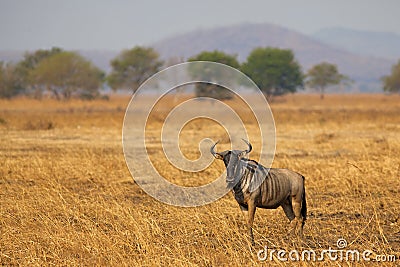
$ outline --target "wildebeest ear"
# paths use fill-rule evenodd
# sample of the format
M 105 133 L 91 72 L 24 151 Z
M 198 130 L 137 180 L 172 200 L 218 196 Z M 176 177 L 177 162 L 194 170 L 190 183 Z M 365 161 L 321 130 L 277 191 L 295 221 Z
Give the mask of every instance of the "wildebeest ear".
M 248 153 L 248 151 L 243 151 L 238 155 L 239 157 L 240 158 L 241 158 L 247 155 Z
M 216 159 L 223 160 L 223 156 L 218 153 L 215 153 L 214 156 Z

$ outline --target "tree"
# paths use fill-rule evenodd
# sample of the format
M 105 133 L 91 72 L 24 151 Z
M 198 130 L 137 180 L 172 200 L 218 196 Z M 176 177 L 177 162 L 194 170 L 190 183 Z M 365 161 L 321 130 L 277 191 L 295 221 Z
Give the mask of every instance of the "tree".
M 164 62 L 159 59 L 159 55 L 153 48 L 137 46 L 129 50 L 124 51 L 114 59 L 111 61 L 112 71 L 107 78 L 108 85 L 114 90 L 119 89 L 126 89 L 131 90 L 134 92 L 138 89 L 141 84 L 151 76 L 159 71 Z
M 237 69 L 240 67 L 235 55 L 230 55 L 218 50 L 212 51 L 204 51 L 188 59 L 188 61 L 208 61 L 220 63 L 230 66 Z M 197 83 L 195 87 L 195 92 L 196 96 L 201 97 L 209 97 L 222 100 L 225 99 L 230 99 L 233 97 L 233 93 L 228 89 L 216 84 L 210 83 Z M 195 64 L 190 71 L 193 79 L 210 80 L 211 83 L 213 80 L 217 81 L 218 77 L 223 74 L 217 71 L 218 69 L 212 71 L 203 68 L 200 64 L 198 69 Z
M 397 64 L 392 66 L 392 70 L 391 75 L 382 77 L 383 86 L 383 90 L 386 92 L 396 92 L 400 93 L 400 59 Z
M 75 95 L 87 98 L 91 98 L 98 95 L 98 91 L 102 84 L 104 73 L 81 56 L 74 52 L 68 52 L 66 51 L 55 54 L 40 61 L 40 62 L 29 74 L 29 78 L 32 84 L 37 88 L 51 92 L 57 99 L 68 99 Z
M 295 92 L 299 87 L 303 87 L 303 75 L 301 71 L 301 67 L 295 59 L 293 52 L 290 50 L 267 47 L 265 48 L 256 48 L 252 50 L 245 63 L 243 63 L 241 68 L 242 72 L 249 76 L 258 86 L 265 95 L 269 98 L 273 96 L 280 95 L 290 92 Z
M 24 59 L 19 62 L 16 66 L 15 71 L 21 91 L 24 91 L 26 94 L 31 95 L 35 98 L 41 98 L 43 92 L 42 88 L 38 87 L 31 83 L 29 79 L 29 73 L 35 69 L 41 61 L 56 54 L 61 53 L 63 50 L 60 48 L 54 47 L 50 50 L 38 50 L 32 53 L 25 53 Z
M 17 76 L 15 71 L 15 67 L 13 64 L 9 63 L 6 64 L 2 62 L 0 62 L 0 98 L 10 98 L 20 93 L 21 89 L 21 87 Z
M 328 86 L 332 85 L 336 85 L 346 81 L 351 80 L 346 76 L 339 73 L 336 65 L 325 62 L 316 65 L 311 68 L 307 73 L 307 78 L 306 84 L 311 87 L 317 89 L 320 93 L 320 98 L 323 99 L 324 97 L 325 90 Z

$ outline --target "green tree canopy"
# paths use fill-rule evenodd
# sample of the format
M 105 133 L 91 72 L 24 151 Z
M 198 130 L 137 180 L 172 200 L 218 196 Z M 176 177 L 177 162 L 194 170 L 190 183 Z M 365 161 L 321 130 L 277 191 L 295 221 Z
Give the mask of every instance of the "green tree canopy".
M 390 75 L 382 77 L 383 87 L 384 91 L 389 92 L 400 92 L 400 59 L 397 64 L 392 66 L 392 71 Z
M 325 62 L 316 65 L 311 68 L 307 73 L 307 79 L 306 84 L 311 87 L 316 89 L 320 92 L 321 100 L 324 96 L 325 89 L 329 86 L 339 84 L 345 81 L 349 81 L 348 77 L 344 75 L 339 73 L 336 65 Z
M 204 51 L 188 59 L 188 61 L 208 61 L 220 63 L 230 66 L 237 69 L 241 66 L 234 55 L 227 54 L 221 51 L 215 50 L 213 51 Z M 201 97 L 209 97 L 217 99 L 229 99 L 233 97 L 233 93 L 229 90 L 223 87 L 216 84 L 210 83 L 197 83 L 195 87 L 195 92 L 196 96 Z M 217 68 L 214 70 L 203 69 L 200 64 L 198 68 L 195 64 L 190 70 L 190 74 L 193 79 L 202 80 L 217 81 L 219 76 L 224 74 L 219 72 Z
M 164 62 L 159 59 L 159 55 L 153 48 L 137 46 L 131 49 L 123 51 L 116 58 L 111 61 L 112 71 L 107 78 L 108 85 L 114 90 L 119 89 L 126 89 L 135 92 L 143 82 L 151 76 L 159 71 Z
M 65 51 L 55 54 L 40 61 L 38 65 L 29 74 L 29 78 L 32 84 L 37 88 L 44 89 L 54 94 L 57 99 L 69 99 L 71 96 L 76 95 L 87 97 L 93 97 L 98 95 L 98 91 L 102 84 L 104 73 L 77 53 Z
M 21 86 L 18 78 L 15 71 L 15 67 L 13 64 L 9 63 L 6 64 L 2 62 L 0 62 L 0 98 L 10 98 L 20 93 L 21 89 Z
M 41 61 L 56 54 L 61 53 L 63 50 L 60 48 L 55 47 L 49 50 L 38 50 L 34 52 L 29 52 L 25 53 L 24 58 L 17 64 L 15 69 L 15 73 L 17 77 L 19 86 L 22 87 L 19 89 L 30 95 L 36 98 L 41 98 L 43 92 L 42 88 L 34 86 L 29 79 L 29 73 L 35 69 Z
M 265 48 L 256 48 L 251 52 L 246 61 L 241 68 L 242 72 L 249 76 L 258 86 L 267 97 L 268 98 L 276 95 L 280 95 L 291 92 L 295 92 L 299 87 L 303 87 L 303 75 L 301 71 L 301 67 L 295 59 L 293 52 L 291 50 L 267 47 Z

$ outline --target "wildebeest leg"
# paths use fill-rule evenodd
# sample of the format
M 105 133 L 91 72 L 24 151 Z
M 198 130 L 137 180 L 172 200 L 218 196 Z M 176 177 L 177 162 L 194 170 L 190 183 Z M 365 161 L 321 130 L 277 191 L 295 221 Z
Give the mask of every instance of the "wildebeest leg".
M 303 236 L 302 225 L 303 227 L 303 218 L 301 212 L 302 203 L 301 194 L 297 194 L 299 195 L 292 196 L 292 202 L 293 210 L 295 217 L 296 218 L 292 221 L 295 232 L 301 237 Z
M 256 204 L 250 201 L 249 200 L 248 207 L 248 229 L 250 240 L 253 246 L 254 245 L 255 245 L 252 228 L 253 225 L 256 208 Z
M 248 207 L 247 205 L 239 204 L 241 210 L 243 214 L 246 221 L 247 223 L 248 217 Z
M 283 209 L 285 214 L 289 220 L 290 222 L 291 230 L 290 228 L 289 233 L 295 233 L 296 229 L 296 223 L 295 216 L 292 205 L 292 198 L 290 195 L 281 205 Z
M 252 231 L 251 226 L 249 226 L 249 209 L 248 205 L 239 204 L 241 210 L 244 216 L 249 233 L 249 237 L 252 243 L 252 245 L 254 245 L 254 241 Z M 254 214 L 253 217 L 254 219 Z
M 295 214 L 294 214 L 292 205 L 291 201 L 291 197 L 289 196 L 282 205 L 281 205 L 283 209 L 285 214 L 290 221 L 291 221 L 295 218 Z

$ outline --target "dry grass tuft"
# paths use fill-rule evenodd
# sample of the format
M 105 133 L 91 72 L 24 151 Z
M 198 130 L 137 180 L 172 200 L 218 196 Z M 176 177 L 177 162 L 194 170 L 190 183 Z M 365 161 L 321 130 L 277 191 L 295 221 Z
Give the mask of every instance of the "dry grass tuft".
M 39 120 L 37 121 L 27 121 L 23 127 L 23 130 L 50 130 L 55 128 L 55 124 L 51 121 L 47 121 Z
M 322 134 L 318 134 L 314 136 L 314 140 L 316 144 L 319 144 L 328 142 L 337 136 L 336 135 L 335 133 L 320 133 Z

